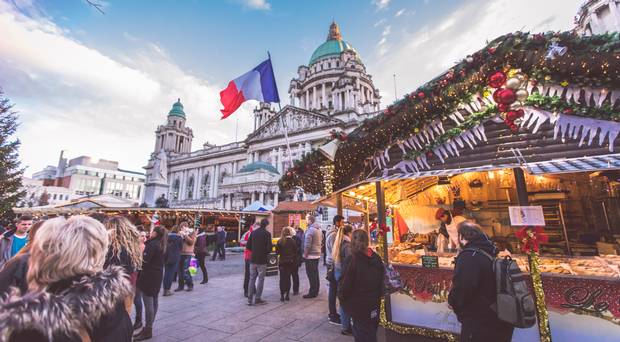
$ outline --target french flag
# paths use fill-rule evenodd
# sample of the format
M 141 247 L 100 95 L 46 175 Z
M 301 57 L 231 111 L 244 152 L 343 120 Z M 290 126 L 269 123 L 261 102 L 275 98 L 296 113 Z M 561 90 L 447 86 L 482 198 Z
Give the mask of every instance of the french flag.
M 263 102 L 280 102 L 270 57 L 248 72 L 229 82 L 228 87 L 220 92 L 220 100 L 224 107 L 221 111 L 223 115 L 222 119 L 226 118 L 236 111 L 240 107 L 242 103 L 248 100 L 257 100 Z

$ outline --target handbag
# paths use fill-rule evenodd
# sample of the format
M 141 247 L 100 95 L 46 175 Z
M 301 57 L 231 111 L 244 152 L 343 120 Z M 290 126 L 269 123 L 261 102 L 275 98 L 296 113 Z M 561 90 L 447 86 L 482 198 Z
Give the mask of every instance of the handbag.
M 328 265 L 327 271 L 325 279 L 329 282 L 334 282 L 336 281 L 335 274 L 335 269 L 334 265 Z

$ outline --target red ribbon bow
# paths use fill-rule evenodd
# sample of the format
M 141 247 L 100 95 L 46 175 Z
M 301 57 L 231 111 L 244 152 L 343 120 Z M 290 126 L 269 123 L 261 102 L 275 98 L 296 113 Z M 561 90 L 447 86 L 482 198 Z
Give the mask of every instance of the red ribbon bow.
M 537 253 L 539 252 L 539 247 L 540 243 L 544 243 L 548 242 L 548 236 L 544 232 L 544 228 L 539 226 L 537 227 L 526 227 L 522 228 L 515 233 L 515 235 L 521 242 L 521 251 L 525 253 L 529 253 L 533 251 Z

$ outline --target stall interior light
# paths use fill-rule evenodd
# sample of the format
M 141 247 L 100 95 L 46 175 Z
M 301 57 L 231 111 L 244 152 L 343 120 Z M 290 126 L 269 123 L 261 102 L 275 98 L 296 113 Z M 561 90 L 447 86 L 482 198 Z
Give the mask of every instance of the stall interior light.
M 368 200 L 371 199 L 367 196 L 364 196 L 363 198 L 364 200 Z
M 488 178 L 489 180 L 493 180 L 495 177 L 495 172 L 493 171 L 489 171 L 488 174 Z
M 356 196 L 354 195 L 356 195 L 354 191 L 349 191 L 349 196 L 354 197 Z

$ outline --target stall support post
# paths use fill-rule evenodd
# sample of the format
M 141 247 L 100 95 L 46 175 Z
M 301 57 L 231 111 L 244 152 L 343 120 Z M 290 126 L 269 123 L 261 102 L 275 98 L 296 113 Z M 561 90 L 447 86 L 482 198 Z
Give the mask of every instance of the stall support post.
M 343 205 L 342 200 L 343 198 L 342 193 L 338 193 L 336 196 L 337 216 L 338 215 L 343 216 Z
M 519 206 L 528 206 L 529 202 L 526 183 L 524 174 L 523 169 L 519 168 L 514 168 L 513 171 L 514 173 L 515 183 L 517 194 L 517 198 Z
M 243 218 L 242 214 L 241 216 L 238 216 L 238 235 L 237 242 L 240 242 L 241 238 L 241 222 Z
M 389 263 L 388 256 L 387 240 L 385 236 L 381 236 L 381 232 L 382 228 L 386 225 L 386 212 L 385 203 L 384 190 L 380 181 L 375 182 L 376 191 L 377 213 L 377 219 L 378 240 L 379 244 L 378 248 L 380 248 L 379 254 L 382 258 L 385 264 Z M 384 307 L 386 318 L 388 322 L 392 321 L 391 313 L 391 309 L 390 296 L 386 295 L 384 299 L 385 306 Z

